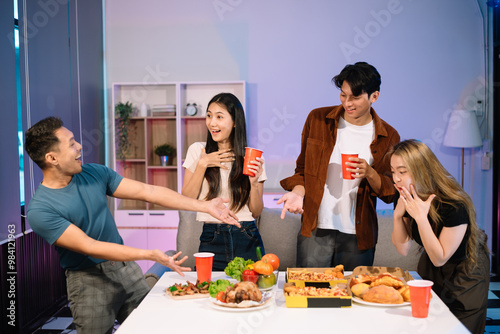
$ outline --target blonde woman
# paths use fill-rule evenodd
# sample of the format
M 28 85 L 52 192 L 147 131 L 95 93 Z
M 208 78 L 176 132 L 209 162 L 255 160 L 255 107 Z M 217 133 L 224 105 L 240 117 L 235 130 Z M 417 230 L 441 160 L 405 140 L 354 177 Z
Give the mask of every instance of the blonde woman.
M 423 143 L 416 140 L 407 140 L 395 145 L 391 158 L 391 169 L 395 186 L 400 195 L 394 212 L 394 222 L 392 236 L 392 242 L 400 254 L 407 255 L 413 238 L 424 249 L 418 265 L 418 274 L 423 278 L 434 282 L 433 290 L 444 301 L 459 320 L 473 333 L 484 333 L 486 317 L 489 284 L 490 266 L 485 234 L 477 226 L 475 210 L 471 199 L 452 176 L 448 173 L 428 147 Z

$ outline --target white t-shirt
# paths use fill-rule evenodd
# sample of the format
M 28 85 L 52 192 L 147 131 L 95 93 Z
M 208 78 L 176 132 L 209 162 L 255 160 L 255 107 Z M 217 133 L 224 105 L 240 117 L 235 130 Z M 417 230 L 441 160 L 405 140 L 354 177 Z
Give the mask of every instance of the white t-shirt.
M 200 161 L 202 148 L 205 148 L 206 143 L 202 142 L 194 142 L 188 149 L 185 160 L 183 164 L 183 167 L 194 173 L 196 169 L 199 159 Z M 221 191 L 218 197 L 227 198 L 231 198 L 231 197 L 228 185 L 230 171 L 232 166 L 232 162 L 223 163 L 223 165 L 228 167 L 228 169 L 220 169 L 221 179 Z M 236 215 L 240 221 L 250 221 L 254 220 L 251 212 L 247 204 L 242 207 L 242 209 L 236 213 Z M 207 213 L 198 212 L 196 220 L 206 222 L 221 222 Z M 207 180 L 204 178 L 201 191 L 198 199 L 204 199 L 208 193 L 209 187 Z M 265 162 L 263 165 L 263 171 L 258 180 L 261 182 L 267 180 L 265 169 Z
M 366 160 L 370 166 L 373 162 L 373 157 L 371 153 L 370 146 L 374 138 L 374 125 L 373 120 L 369 123 L 362 126 L 358 126 L 348 123 L 341 116 L 337 132 L 336 143 L 330 158 L 324 192 L 318 215 L 318 228 L 327 229 L 334 229 L 347 234 L 355 234 L 355 213 L 357 193 L 361 179 L 348 180 L 342 179 L 341 153 L 345 152 L 354 153 L 358 153 L 358 157 Z

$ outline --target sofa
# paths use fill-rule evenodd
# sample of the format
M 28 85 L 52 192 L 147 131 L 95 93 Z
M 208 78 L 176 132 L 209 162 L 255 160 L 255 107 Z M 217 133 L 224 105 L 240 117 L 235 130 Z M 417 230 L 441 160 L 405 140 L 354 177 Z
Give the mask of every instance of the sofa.
M 300 215 L 295 215 L 287 212 L 283 221 L 280 217 L 281 213 L 281 209 L 272 208 L 264 208 L 261 215 L 256 221 L 258 227 L 262 237 L 266 252 L 276 254 L 280 260 L 280 265 L 279 270 L 286 270 L 287 267 L 296 267 L 297 237 L 300 231 L 301 227 Z M 401 256 L 396 250 L 391 241 L 392 226 L 392 210 L 388 210 L 378 213 L 379 229 L 379 235 L 375 253 L 374 266 L 400 267 L 405 270 L 416 270 L 418 259 L 420 254 L 417 244 L 412 245 L 409 256 Z M 177 238 L 177 250 L 182 252 L 190 258 L 183 264 L 194 269 L 195 264 L 193 254 L 198 251 L 199 243 L 199 237 L 202 232 L 202 224 L 195 220 L 196 213 L 187 211 L 179 211 L 179 224 Z
M 279 270 L 286 270 L 287 267 L 293 267 L 296 265 L 297 237 L 301 227 L 300 216 L 287 213 L 283 221 L 280 217 L 281 209 L 274 209 L 264 208 L 256 223 L 262 238 L 266 252 L 276 254 L 280 260 L 280 265 Z M 179 223 L 177 237 L 177 250 L 182 251 L 183 255 L 189 255 L 188 259 L 183 265 L 194 269 L 195 263 L 194 258 L 192 255 L 198 251 L 199 243 L 199 238 L 202 232 L 202 223 L 196 221 L 196 213 L 188 211 L 179 211 Z

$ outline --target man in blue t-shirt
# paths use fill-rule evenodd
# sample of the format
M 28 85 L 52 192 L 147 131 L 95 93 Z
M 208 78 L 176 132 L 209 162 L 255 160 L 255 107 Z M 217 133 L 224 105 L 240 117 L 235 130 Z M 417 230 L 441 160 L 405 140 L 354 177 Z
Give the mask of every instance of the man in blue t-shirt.
M 147 250 L 124 246 L 113 217 L 108 207 L 107 195 L 119 198 L 141 200 L 175 209 L 205 212 L 228 224 L 239 226 L 236 216 L 223 203 L 228 201 L 219 198 L 206 202 L 185 197 L 171 189 L 151 185 L 125 178 L 105 166 L 94 164 L 83 164 L 80 159 L 82 146 L 76 141 L 71 131 L 64 127 L 62 121 L 55 117 L 49 117 L 38 122 L 26 132 L 25 141 L 26 150 L 31 159 L 40 167 L 43 173 L 43 179 L 28 206 L 27 217 L 33 231 L 55 246 L 60 258 L 60 264 L 66 271 L 68 297 L 78 333 L 111 333 L 115 319 L 122 322 L 140 302 L 148 292 L 149 288 L 139 266 L 133 261 L 140 260 L 151 260 L 166 266 L 184 276 L 183 272 L 191 269 L 181 266 L 188 256 L 178 260 L 180 252 L 171 257 L 159 250 Z

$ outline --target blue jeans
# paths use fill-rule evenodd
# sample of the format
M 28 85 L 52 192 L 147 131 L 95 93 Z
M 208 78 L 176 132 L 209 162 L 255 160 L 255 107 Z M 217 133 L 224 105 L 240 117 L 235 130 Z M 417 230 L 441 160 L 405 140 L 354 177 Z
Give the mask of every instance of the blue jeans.
M 364 250 L 359 250 L 355 234 L 347 234 L 336 230 L 322 229 L 318 228 L 312 232 L 310 238 L 302 236 L 300 233 L 298 237 L 297 254 L 297 263 L 298 267 L 332 267 L 340 264 L 344 265 L 344 270 L 351 271 L 358 266 L 373 266 L 375 248 Z
M 205 223 L 203 226 L 203 231 L 200 237 L 200 241 L 199 252 L 211 252 L 215 254 L 213 262 L 213 271 L 222 271 L 226 268 L 228 263 L 236 257 L 243 257 L 245 260 L 250 259 L 257 261 L 256 247 L 261 246 L 263 256 L 265 253 L 262 238 L 254 221 L 248 221 L 244 222 L 240 222 L 241 228 L 232 225 L 222 224 L 211 224 Z

